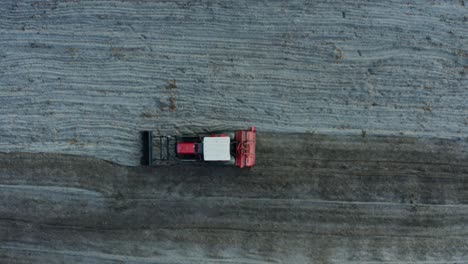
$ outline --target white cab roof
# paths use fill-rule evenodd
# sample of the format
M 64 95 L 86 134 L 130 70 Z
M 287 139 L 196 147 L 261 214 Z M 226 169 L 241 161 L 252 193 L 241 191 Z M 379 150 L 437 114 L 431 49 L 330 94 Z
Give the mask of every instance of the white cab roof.
M 205 161 L 225 161 L 230 160 L 230 138 L 228 137 L 204 137 L 203 142 L 203 156 Z

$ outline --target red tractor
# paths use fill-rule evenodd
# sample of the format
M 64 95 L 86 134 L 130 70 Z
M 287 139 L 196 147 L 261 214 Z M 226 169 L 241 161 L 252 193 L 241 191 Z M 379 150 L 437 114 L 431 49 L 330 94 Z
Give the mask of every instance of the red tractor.
M 171 160 L 180 161 L 195 161 L 223 165 L 234 165 L 240 168 L 255 166 L 256 131 L 256 127 L 252 127 L 248 130 L 226 131 L 207 133 L 189 136 L 157 136 L 158 140 L 153 145 L 153 136 L 151 131 L 142 131 L 143 143 L 143 150 L 142 165 L 150 166 L 154 164 L 158 161 L 167 161 Z M 153 148 L 159 149 L 159 156 L 153 158 Z

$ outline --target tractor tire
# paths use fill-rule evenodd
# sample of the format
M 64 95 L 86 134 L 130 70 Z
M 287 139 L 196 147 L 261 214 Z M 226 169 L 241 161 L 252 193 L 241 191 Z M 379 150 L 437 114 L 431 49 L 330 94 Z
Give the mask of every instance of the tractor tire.
M 235 139 L 235 132 L 233 131 L 216 131 L 215 134 L 226 134 L 230 136 L 228 137 L 232 140 L 231 141 Z
M 235 157 L 231 155 L 231 157 L 229 161 L 225 161 L 224 160 L 223 165 L 228 166 L 235 166 Z

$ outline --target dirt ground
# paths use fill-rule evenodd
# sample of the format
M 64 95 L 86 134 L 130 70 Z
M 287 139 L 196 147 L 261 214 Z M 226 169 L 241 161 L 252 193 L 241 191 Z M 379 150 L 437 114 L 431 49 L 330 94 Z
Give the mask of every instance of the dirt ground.
M 468 133 L 468 74 L 468 41 L 467 8 L 463 1 L 387 1 L 383 2 L 355 1 L 311 1 L 301 0 L 279 1 L 198 1 L 186 0 L 164 1 L 127 0 L 80 1 L 70 0 L 0 0 L 0 136 L 0 152 L 49 152 L 92 156 L 125 165 L 138 165 L 140 152 L 138 130 L 150 129 L 160 134 L 193 133 L 212 130 L 242 129 L 255 124 L 261 131 L 332 134 L 358 134 L 397 135 L 401 133 L 418 137 L 464 138 Z
M 468 6 L 465 0 L 318 1 L 140 0 L 0 0 L 0 263 L 353 263 L 468 263 Z M 258 165 L 249 171 L 230 168 L 177 165 L 148 168 L 138 166 L 141 155 L 140 130 L 151 130 L 160 136 L 231 129 L 246 129 L 253 124 L 258 127 Z
M 259 133 L 258 138 L 258 166 L 250 170 L 218 167 L 210 168 L 196 166 L 124 167 L 93 158 L 51 154 L 3 154 L 0 160 L 0 212 L 0 258 L 7 263 L 122 263 L 444 263 L 465 263 L 468 256 L 468 205 L 468 141 L 395 137 L 330 136 L 306 134 L 284 134 Z

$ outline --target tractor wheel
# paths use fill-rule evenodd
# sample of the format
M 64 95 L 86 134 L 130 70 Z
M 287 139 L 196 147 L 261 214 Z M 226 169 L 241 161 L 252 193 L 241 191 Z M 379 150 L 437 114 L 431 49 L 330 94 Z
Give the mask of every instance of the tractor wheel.
M 225 161 L 224 160 L 223 165 L 230 166 L 234 166 L 235 164 L 235 157 L 231 155 L 231 157 L 229 161 Z
M 232 142 L 233 139 L 234 141 L 235 136 L 235 132 L 233 131 L 218 131 L 214 133 L 219 134 L 224 134 L 228 135 Z

